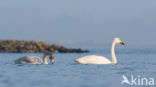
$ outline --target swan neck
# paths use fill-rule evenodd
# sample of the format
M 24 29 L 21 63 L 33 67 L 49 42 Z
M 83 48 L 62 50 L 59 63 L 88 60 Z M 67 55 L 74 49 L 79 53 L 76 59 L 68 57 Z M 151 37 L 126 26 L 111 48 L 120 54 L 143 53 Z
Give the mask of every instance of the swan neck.
M 48 64 L 47 60 L 47 56 L 43 56 L 43 62 L 44 64 Z
M 111 50 L 112 62 L 113 64 L 117 64 L 117 60 L 115 54 L 115 45 L 116 45 L 115 41 L 113 41 Z

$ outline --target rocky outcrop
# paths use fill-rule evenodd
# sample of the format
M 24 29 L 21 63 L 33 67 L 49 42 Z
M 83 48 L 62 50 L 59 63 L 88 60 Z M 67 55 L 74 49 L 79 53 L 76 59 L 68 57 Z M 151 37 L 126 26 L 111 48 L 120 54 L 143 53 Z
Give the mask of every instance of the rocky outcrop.
M 90 52 L 87 50 L 83 50 L 79 48 L 80 49 L 75 49 L 67 48 L 62 46 L 54 45 L 47 44 L 46 42 L 34 40 L 33 41 L 17 40 L 0 40 L 0 52 L 16 53 L 38 53 L 47 52 L 51 52 L 66 53 L 79 53 Z

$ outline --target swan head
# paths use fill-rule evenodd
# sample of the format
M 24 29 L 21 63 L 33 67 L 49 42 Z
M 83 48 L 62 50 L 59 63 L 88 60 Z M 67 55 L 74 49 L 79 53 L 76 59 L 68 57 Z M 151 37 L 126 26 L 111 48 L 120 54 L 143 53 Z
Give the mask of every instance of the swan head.
M 115 37 L 114 42 L 120 44 L 125 45 L 125 44 L 120 38 L 116 38 Z
M 52 53 L 51 55 L 50 53 L 49 58 L 51 62 L 51 64 L 54 64 L 55 57 Z

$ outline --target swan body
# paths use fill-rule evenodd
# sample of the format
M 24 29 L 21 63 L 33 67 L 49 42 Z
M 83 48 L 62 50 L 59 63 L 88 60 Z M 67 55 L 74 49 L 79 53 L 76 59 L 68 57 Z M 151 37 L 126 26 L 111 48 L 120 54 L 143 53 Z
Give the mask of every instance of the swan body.
M 90 55 L 91 56 L 86 56 L 79 59 L 75 60 L 77 63 L 84 64 L 111 64 L 112 62 L 106 58 L 102 56 Z M 103 62 L 104 61 L 106 62 Z
M 48 64 L 47 59 L 48 54 L 49 56 L 49 58 L 51 62 L 52 65 L 54 62 L 55 57 L 52 55 L 54 54 L 46 53 L 43 55 L 43 60 L 40 58 L 36 56 L 25 56 L 15 60 L 15 64 Z
M 16 60 L 15 61 L 16 64 L 42 64 L 43 63 L 43 59 L 42 61 L 39 57 L 35 56 L 25 56 L 23 57 L 22 57 Z
M 117 60 L 115 54 L 115 50 L 114 52 L 115 45 L 119 43 L 119 44 L 123 44 L 124 45 L 123 41 L 120 40 L 120 38 L 115 38 L 113 41 L 111 51 L 112 61 L 111 61 L 105 57 L 101 56 L 93 55 L 83 57 L 75 60 L 75 62 L 79 63 L 80 64 L 117 64 Z

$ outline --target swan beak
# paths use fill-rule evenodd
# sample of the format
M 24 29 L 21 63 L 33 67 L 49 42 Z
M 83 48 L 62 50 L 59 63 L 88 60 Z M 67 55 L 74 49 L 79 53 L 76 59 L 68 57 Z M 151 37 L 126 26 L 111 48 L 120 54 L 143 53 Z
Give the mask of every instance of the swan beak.
M 120 40 L 120 44 L 125 45 L 125 43 L 124 42 Z
M 125 43 L 120 43 L 123 45 L 125 45 Z
M 51 64 L 54 64 L 54 59 L 52 59 L 51 62 Z

